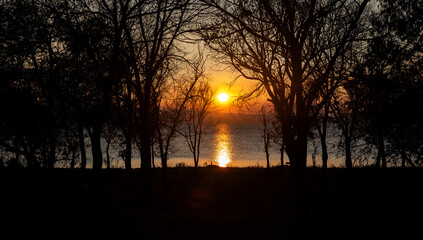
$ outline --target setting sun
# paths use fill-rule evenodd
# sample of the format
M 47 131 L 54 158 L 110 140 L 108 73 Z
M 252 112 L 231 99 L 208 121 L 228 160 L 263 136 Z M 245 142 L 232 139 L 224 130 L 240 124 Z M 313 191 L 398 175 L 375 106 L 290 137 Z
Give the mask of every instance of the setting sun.
M 224 102 L 226 102 L 229 98 L 228 94 L 224 93 L 220 93 L 217 97 L 219 101 L 223 103 Z

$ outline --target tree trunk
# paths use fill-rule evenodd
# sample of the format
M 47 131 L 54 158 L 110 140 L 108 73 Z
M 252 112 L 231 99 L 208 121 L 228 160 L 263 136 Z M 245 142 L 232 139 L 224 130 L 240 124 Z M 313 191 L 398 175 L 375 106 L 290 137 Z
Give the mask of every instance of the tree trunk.
M 145 84 L 150 86 L 145 86 L 145 94 L 141 103 L 141 124 L 140 128 L 141 138 L 141 147 L 140 151 L 141 159 L 141 168 L 148 171 L 151 167 L 151 137 L 152 133 L 151 128 L 152 124 L 151 123 L 150 109 L 151 101 L 150 97 L 151 93 L 151 86 L 147 83 Z
M 374 167 L 376 168 L 380 168 L 380 163 L 381 153 L 378 149 L 378 151 L 375 164 Z
M 327 145 L 326 141 L 327 131 L 327 125 L 329 114 L 329 102 L 326 102 L 324 108 L 324 113 L 322 121 L 322 129 L 320 132 L 320 126 L 319 129 L 319 133 L 321 141 L 322 153 L 322 166 L 325 174 L 326 174 L 328 157 Z
M 163 170 L 164 169 L 168 168 L 167 167 L 167 154 L 165 154 L 164 150 L 160 147 L 161 148 L 160 151 L 160 157 Z
M 266 157 L 267 169 L 270 169 L 269 152 L 268 147 L 265 148 Z
M 158 136 L 157 140 L 159 145 L 160 156 L 161 164 L 163 169 L 167 169 L 167 152 L 164 148 L 164 144 L 162 139 L 161 137 L 160 130 L 158 130 Z M 153 147 L 152 148 L 153 150 Z
M 108 142 L 107 140 L 106 153 L 106 168 L 109 169 L 110 169 L 110 163 L 111 165 L 110 160 L 110 155 L 109 151 L 110 147 L 110 142 L 112 140 L 109 140 Z
M 286 151 L 288 155 L 291 167 L 293 178 L 293 183 L 295 188 L 300 187 L 304 187 L 305 181 L 304 182 L 305 175 L 307 156 L 307 134 L 303 134 L 298 136 L 298 138 L 290 143 L 286 141 Z
M 80 167 L 81 169 L 85 169 L 86 168 L 86 164 L 87 160 L 86 155 L 85 142 L 83 130 L 83 126 L 81 122 L 79 120 L 78 123 L 78 127 L 77 125 L 78 131 L 79 145 L 81 156 L 81 163 Z
M 155 169 L 155 159 L 154 150 L 154 146 L 152 143 L 151 150 L 151 158 L 152 168 Z
M 126 147 L 125 150 L 125 169 L 127 170 L 131 170 L 132 168 L 131 164 L 132 152 L 132 128 L 130 127 L 128 127 L 128 131 L 125 137 L 126 137 L 125 142 Z
M 328 158 L 328 154 L 326 140 L 326 133 L 323 133 L 321 136 L 321 140 L 322 156 L 322 167 L 325 171 L 326 170 L 328 165 L 327 166 Z
M 90 134 L 92 148 L 93 164 L 93 169 L 98 170 L 102 168 L 103 160 L 102 156 L 101 143 L 101 137 L 102 127 L 96 126 L 98 127 L 94 127 L 91 136 Z
M 198 153 L 196 148 L 195 147 L 194 145 L 194 151 L 193 155 L 194 159 L 194 166 L 196 170 L 198 166 L 198 154 L 197 156 Z
M 401 167 L 404 168 L 405 168 L 406 159 L 402 156 Z
M 327 188 L 327 172 L 328 168 L 327 164 L 328 160 L 328 156 L 326 140 L 326 129 L 324 126 L 322 134 L 320 134 L 321 140 L 322 156 L 322 189 L 323 193 L 325 193 Z M 318 132 L 320 133 L 320 131 Z
M 130 98 L 128 101 L 129 106 L 127 112 L 128 118 L 126 131 L 125 138 L 125 169 L 127 170 L 131 170 L 132 168 L 132 148 L 133 128 L 132 111 L 133 109 L 132 104 Z M 131 91 L 128 92 L 131 93 Z
M 56 140 L 54 136 L 53 135 L 55 134 L 51 134 L 51 136 L 49 138 L 49 147 L 48 164 L 48 168 L 54 168 L 54 166 L 56 159 Z
M 381 166 L 382 168 L 386 168 L 387 167 L 386 156 L 384 144 L 384 140 L 383 135 L 384 134 L 380 133 L 378 135 L 378 154 L 380 157 L 381 162 Z M 380 156 L 379 154 L 380 152 Z
M 71 165 L 71 169 L 74 169 L 75 167 L 76 150 L 77 149 L 73 146 L 72 145 L 72 150 Z
M 144 170 L 151 169 L 151 145 L 150 136 L 144 136 L 147 135 L 149 131 L 147 130 L 148 131 L 143 131 L 141 138 L 141 168 L 146 169 Z
M 346 154 L 345 164 L 347 169 L 352 169 L 352 164 L 351 147 L 351 139 L 347 136 L 345 136 L 345 156 Z
M 307 134 L 302 133 L 304 134 L 298 136 L 298 137 L 291 146 L 291 148 L 289 156 L 290 162 L 292 167 L 297 170 L 302 171 L 306 168 L 307 158 Z M 287 151 L 288 153 L 288 148 Z
M 196 163 L 197 167 L 196 168 L 198 167 L 200 155 L 200 151 L 201 139 L 201 132 L 202 134 L 201 125 L 200 123 L 200 129 L 199 133 L 200 133 L 198 140 L 197 146 L 196 149 L 197 153 L 196 158 Z
M 167 169 L 167 156 L 168 155 L 165 154 L 161 155 L 161 161 L 162 167 L 163 169 Z
M 280 149 L 281 158 L 280 156 L 281 166 L 281 171 L 283 171 L 284 165 L 284 150 L 282 146 Z
M 162 168 L 165 169 L 167 168 L 167 150 L 165 150 L 165 144 L 162 135 L 162 130 L 158 127 L 160 126 L 156 126 L 156 134 L 157 132 L 156 140 L 158 144 L 159 148 L 160 157 Z M 153 156 L 154 155 L 153 148 L 153 146 L 151 146 L 151 151 Z M 158 121 L 158 119 L 156 119 L 156 124 Z
M 290 144 L 292 151 L 290 158 L 291 165 L 294 169 L 294 172 L 298 172 L 300 174 L 305 171 L 306 166 L 307 154 L 307 138 L 309 127 L 308 121 L 308 116 L 305 102 L 303 98 L 302 74 L 301 57 L 301 48 L 294 48 L 291 54 L 292 54 L 293 76 L 292 89 L 295 93 L 296 103 L 296 115 L 292 120 L 292 126 L 288 127 L 292 127 L 297 136 L 295 140 Z
M 280 155 L 281 165 L 281 172 L 283 175 L 284 167 L 284 148 L 285 142 L 284 144 L 284 140 L 282 137 L 282 142 L 280 150 L 281 157 Z

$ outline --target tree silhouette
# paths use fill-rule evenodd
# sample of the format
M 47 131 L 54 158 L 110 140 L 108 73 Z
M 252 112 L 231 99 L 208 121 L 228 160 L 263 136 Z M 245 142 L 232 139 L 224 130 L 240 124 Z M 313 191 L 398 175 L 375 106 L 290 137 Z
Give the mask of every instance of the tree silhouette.
M 197 86 L 193 89 L 192 96 L 188 100 L 185 110 L 185 122 L 186 128 L 183 134 L 186 140 L 190 150 L 193 155 L 194 165 L 196 169 L 199 163 L 200 153 L 200 147 L 203 140 L 204 135 L 210 132 L 210 126 L 205 122 L 207 117 L 213 110 L 213 104 L 215 100 L 215 94 L 216 92 L 209 83 L 203 81 Z
M 104 125 L 110 117 L 113 97 L 116 96 L 124 73 L 128 71 L 128 67 L 124 65 L 123 46 L 123 22 L 116 20 L 120 10 L 116 1 L 88 2 L 90 1 L 75 1 L 71 6 L 77 22 L 73 32 L 73 46 L 81 52 L 84 61 L 80 62 L 89 68 L 88 83 L 84 92 L 89 94 L 88 100 L 91 101 L 88 105 L 86 128 L 91 139 L 91 143 L 94 169 L 102 169 L 103 159 L 101 145 L 101 136 Z M 114 18 L 116 21 L 109 20 Z
M 156 134 L 156 138 L 162 164 L 162 168 L 166 168 L 168 159 L 173 141 L 177 134 L 181 132 L 181 126 L 183 125 L 186 109 L 186 107 L 194 96 L 197 85 L 204 81 L 205 75 L 205 64 L 206 60 L 204 57 L 203 51 L 199 50 L 197 55 L 194 60 L 190 60 L 181 65 L 188 69 L 178 74 L 174 74 L 172 82 L 167 84 L 163 89 L 155 91 L 157 96 L 153 100 L 157 127 Z
M 266 106 L 264 103 L 259 112 L 259 117 L 261 122 L 261 126 L 260 131 L 261 129 L 261 137 L 263 141 L 263 144 L 266 157 L 266 166 L 269 170 L 270 167 L 269 154 L 269 149 L 271 146 L 271 142 L 273 138 L 274 140 L 274 131 L 272 128 L 272 117 L 271 119 L 272 114 L 269 110 L 269 106 Z M 281 164 L 283 164 L 283 161 L 281 161 Z
M 345 157 L 345 166 L 348 168 L 352 168 L 353 164 L 353 158 L 352 153 L 354 144 L 358 139 L 361 135 L 360 131 L 360 117 L 359 108 L 360 104 L 355 101 L 354 98 L 356 96 L 353 92 L 348 94 L 345 90 L 346 89 L 352 90 L 347 87 L 344 87 L 343 90 L 335 94 L 333 102 L 330 107 L 336 124 L 340 131 L 340 140 L 342 144 Z
M 9 88 L 17 94 L 11 97 L 18 108 L 9 109 L 9 117 L 15 117 L 19 114 L 28 115 L 22 116 L 22 120 L 27 119 L 29 123 L 21 122 L 20 128 L 32 125 L 31 129 L 22 129 L 14 133 L 3 141 L 2 145 L 10 150 L 13 144 L 14 151 L 24 155 L 27 162 L 27 167 L 43 166 L 53 168 L 59 156 L 65 156 L 60 152 L 66 150 L 66 144 L 74 145 L 70 142 L 66 143 L 62 140 L 69 136 L 69 130 L 72 124 L 65 109 L 69 107 L 67 87 L 73 83 L 67 74 L 70 59 L 66 47 L 62 46 L 62 33 L 58 30 L 55 12 L 47 5 L 38 2 L 28 1 L 11 1 L 1 4 L 4 11 L 2 19 L 2 40 L 1 53 L 3 61 L 1 65 L 4 90 Z M 9 132 L 15 127 L 5 124 L 5 131 Z M 32 110 L 26 113 L 22 110 L 31 106 Z M 18 105 L 25 102 L 24 106 Z
M 13 0 L 0 3 L 0 58 L 1 104 L 6 113 L 1 120 L 0 146 L 27 166 L 54 168 L 58 165 L 75 167 L 79 160 L 82 169 L 87 166 L 86 136 L 89 136 L 94 169 L 102 168 L 104 150 L 101 145 L 106 139 L 105 125 L 118 134 L 118 142 L 127 169 L 131 169 L 132 148 L 134 141 L 139 145 L 143 168 L 150 169 L 153 140 L 158 144 L 163 166 L 167 163 L 172 141 L 180 129 L 185 104 L 192 98 L 191 90 L 195 90 L 199 80 L 185 81 L 181 77 L 184 68 L 193 68 L 196 63 L 189 59 L 194 31 L 223 62 L 231 65 L 241 76 L 255 83 L 252 89 L 239 99 L 249 99 L 265 92 L 274 106 L 282 139 L 292 167 L 300 176 L 306 167 L 307 143 L 311 129 L 317 126 L 321 141 L 323 165 L 326 169 L 328 156 L 325 145 L 329 118 L 333 117 L 341 132 L 346 158 L 346 167 L 351 168 L 354 157 L 352 152 L 359 133 L 364 134 L 369 147 L 373 145 L 377 166 L 384 167 L 389 165 L 422 166 L 421 128 L 422 76 L 421 2 L 380 0 L 372 9 L 371 19 L 365 10 L 369 0 L 283 1 L 191 1 L 162 0 L 148 1 L 114 0 L 102 1 L 77 0 L 73 1 L 21 1 Z
M 127 16 L 124 26 L 126 50 L 126 58 L 131 70 L 132 77 L 131 77 L 137 102 L 137 114 L 139 118 L 139 126 L 138 124 L 141 152 L 141 162 L 142 168 L 147 169 L 151 168 L 151 140 L 153 135 L 154 123 L 154 104 L 153 99 L 158 99 L 161 93 L 157 92 L 169 81 L 176 62 L 182 59 L 184 52 L 177 45 L 183 35 L 187 30 L 188 25 L 195 19 L 198 9 L 191 7 L 191 1 L 178 1 L 166 0 L 163 1 L 137 2 L 133 4 L 128 1 L 124 9 Z
M 356 79 L 355 87 L 358 88 L 355 92 L 361 104 L 362 112 L 367 120 L 367 141 L 376 147 L 377 151 L 375 166 L 385 168 L 390 157 L 393 165 L 397 157 L 402 158 L 402 165 L 408 164 L 414 166 L 421 155 L 421 148 L 416 146 L 421 144 L 421 139 L 415 133 L 421 131 L 421 119 L 422 113 L 419 106 L 422 101 L 421 60 L 422 49 L 421 37 L 415 37 L 422 34 L 421 19 L 417 17 L 422 8 L 421 4 L 404 1 L 391 2 L 387 1 L 381 1 L 381 12 L 372 19 L 372 27 L 378 30 L 369 42 L 366 54 L 361 63 L 357 65 L 354 75 Z M 413 155 L 416 161 L 410 160 Z
M 214 9 L 209 25 L 205 24 L 200 32 L 210 48 L 225 57 L 227 63 L 231 64 L 244 78 L 257 82 L 256 88 L 251 93 L 258 92 L 262 89 L 266 91 L 275 107 L 278 118 L 282 125 L 282 130 L 286 148 L 292 167 L 299 170 L 306 168 L 307 150 L 307 135 L 313 121 L 336 89 L 337 84 L 326 84 L 330 81 L 336 81 L 336 78 L 329 78 L 335 66 L 347 47 L 348 43 L 360 36 L 359 27 L 363 13 L 368 1 L 262 1 L 258 0 L 245 4 L 241 1 L 235 1 L 225 4 L 219 1 L 204 1 Z M 331 87 L 324 96 L 320 95 L 325 84 Z

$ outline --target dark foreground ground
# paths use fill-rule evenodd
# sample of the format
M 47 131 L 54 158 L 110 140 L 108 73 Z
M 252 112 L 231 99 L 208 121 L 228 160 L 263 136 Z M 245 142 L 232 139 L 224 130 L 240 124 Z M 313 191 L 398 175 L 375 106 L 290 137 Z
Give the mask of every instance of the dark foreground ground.
M 306 201 L 300 201 L 300 197 L 291 186 L 289 168 L 282 175 L 280 169 L 240 169 L 202 168 L 197 170 L 187 168 L 168 170 L 165 178 L 161 169 L 154 170 L 149 177 L 138 169 L 129 174 L 123 170 L 84 171 L 65 169 L 39 170 L 19 169 L 0 169 L 0 184 L 1 212 L 0 239 L 42 239 L 46 237 L 57 239 L 301 239 L 423 239 L 423 169 L 355 169 L 348 175 L 344 169 L 328 169 L 327 192 L 322 192 L 322 180 L 321 169 L 307 169 L 307 182 Z

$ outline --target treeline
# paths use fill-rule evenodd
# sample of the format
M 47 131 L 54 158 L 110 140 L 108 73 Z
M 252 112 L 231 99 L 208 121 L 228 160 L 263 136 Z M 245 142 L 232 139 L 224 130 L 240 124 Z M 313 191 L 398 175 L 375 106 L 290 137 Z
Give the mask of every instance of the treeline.
M 339 127 L 346 158 L 345 166 L 351 169 L 355 157 L 364 153 L 355 153 L 357 143 L 367 143 L 369 154 L 375 153 L 375 165 L 383 167 L 400 162 L 404 166 L 421 166 L 423 130 L 422 34 L 421 3 L 405 1 L 352 1 L 336 0 L 314 1 L 271 1 L 165 0 L 140 1 L 134 0 L 75 0 L 71 1 L 57 0 L 9 0 L 0 3 L 0 107 L 2 112 L 0 120 L 0 148 L 2 160 L 19 159 L 24 166 L 53 168 L 61 165 L 86 168 L 88 151 L 92 157 L 93 168 L 110 167 L 109 149 L 113 146 L 118 151 L 128 169 L 132 169 L 131 160 L 136 150 L 140 153 L 142 169 L 151 169 L 154 153 L 160 157 L 162 166 L 166 167 L 173 140 L 178 134 L 186 137 L 197 167 L 204 119 L 212 106 L 214 91 L 205 76 L 205 57 L 202 49 L 196 46 L 203 45 L 215 55 L 217 60 L 232 67 L 243 77 L 255 83 L 248 93 L 239 98 L 237 102 L 245 102 L 259 94 L 267 94 L 275 113 L 282 150 L 286 151 L 293 168 L 300 170 L 306 166 L 308 140 L 315 129 L 321 141 L 323 166 L 327 165 L 327 124 L 332 123 Z
M 345 157 L 345 168 L 352 168 L 355 161 L 357 165 L 369 164 L 376 167 L 399 166 L 422 166 L 423 101 L 422 60 L 422 20 L 419 15 L 423 8 L 422 2 L 394 1 L 262 1 L 258 0 L 245 3 L 239 1 L 229 4 L 222 1 L 212 1 L 217 12 L 207 31 L 201 33 L 206 44 L 242 75 L 256 84 L 241 101 L 266 93 L 272 109 L 262 108 L 261 114 L 264 145 L 265 152 L 274 138 L 281 149 L 287 153 L 291 167 L 303 172 L 307 162 L 307 150 L 312 139 L 318 140 L 324 170 L 328 164 L 328 138 L 335 126 L 340 141 L 339 146 Z
M 209 104 L 213 90 L 204 76 L 205 60 L 202 49 L 195 46 L 189 38 L 189 33 L 195 26 L 204 8 L 196 6 L 195 1 L 91 1 L 33 0 L 27 1 L 1 1 L 0 46 L 1 64 L 0 68 L 1 84 L 0 102 L 2 111 L 0 141 L 2 157 L 20 159 L 23 166 L 52 168 L 61 165 L 86 168 L 88 151 L 91 152 L 93 169 L 101 169 L 106 161 L 106 168 L 110 167 L 109 148 L 114 144 L 125 163 L 125 168 L 130 169 L 134 148 L 140 153 L 142 168 L 151 168 L 153 145 L 161 158 L 162 166 L 166 167 L 171 142 L 181 124 L 204 118 L 197 109 Z M 189 139 L 192 134 L 185 134 Z
M 326 27 L 318 27 L 319 39 L 310 30 L 310 39 L 312 46 L 305 40 L 301 55 L 306 57 L 301 60 L 302 68 L 299 75 L 303 75 L 300 88 L 303 94 L 293 94 L 294 80 L 278 86 L 278 74 L 283 73 L 286 80 L 294 77 L 293 69 L 286 69 L 282 66 L 273 74 L 269 68 L 263 81 L 263 85 L 271 90 L 271 102 L 280 104 L 281 108 L 288 107 L 288 111 L 269 110 L 264 107 L 261 112 L 262 122 L 273 123 L 273 129 L 266 128 L 265 133 L 275 139 L 283 151 L 285 142 L 284 134 L 298 136 L 300 129 L 295 125 L 299 118 L 308 124 L 308 139 L 313 141 L 314 153 L 318 152 L 321 156 L 322 168 L 328 168 L 328 138 L 332 139 L 331 144 L 336 144 L 338 151 L 342 152 L 345 159 L 344 166 L 349 169 L 355 164 L 359 166 L 369 165 L 384 168 L 388 166 L 422 166 L 423 140 L 423 115 L 422 106 L 423 102 L 422 59 L 422 21 L 418 16 L 423 7 L 421 3 L 400 1 L 377 1 L 367 3 L 367 10 L 359 11 L 366 1 L 360 6 L 357 2 L 350 7 L 353 18 L 339 26 L 334 18 L 327 19 Z M 272 52 L 271 56 L 262 56 L 263 62 L 272 61 L 279 63 Z M 294 100 L 299 95 L 304 98 L 305 103 L 300 104 Z M 303 32 L 305 27 L 299 23 L 297 31 Z M 280 48 L 294 52 L 288 44 Z M 288 119 L 293 124 L 288 127 L 282 123 Z M 280 89 L 285 92 L 285 96 L 277 96 Z M 299 109 L 306 109 L 304 115 L 300 115 Z M 288 52 L 285 58 L 290 59 L 292 53 Z M 289 41 L 289 30 L 285 37 Z M 297 143 L 288 138 L 288 142 Z M 337 56 L 337 51 L 343 52 Z M 294 30 L 292 38 L 296 35 Z

